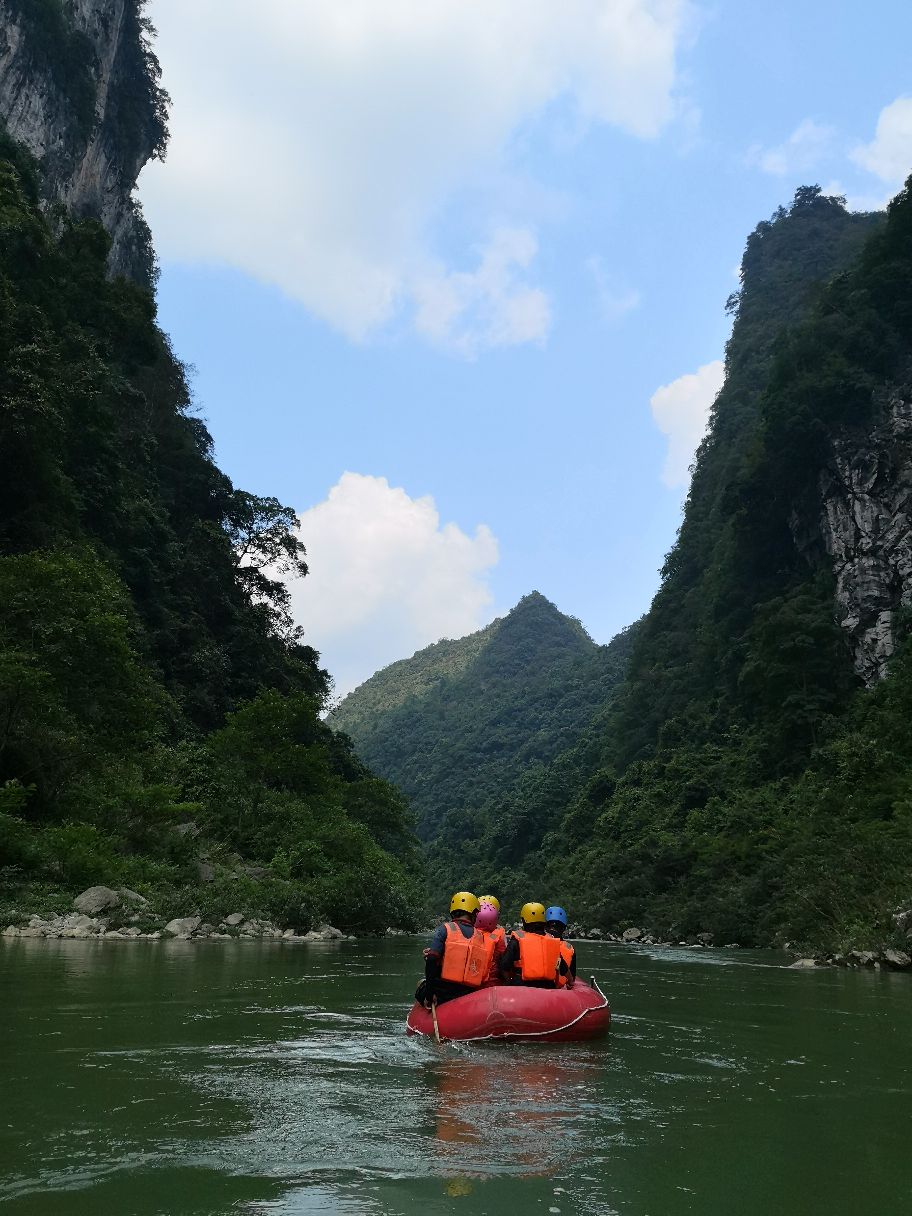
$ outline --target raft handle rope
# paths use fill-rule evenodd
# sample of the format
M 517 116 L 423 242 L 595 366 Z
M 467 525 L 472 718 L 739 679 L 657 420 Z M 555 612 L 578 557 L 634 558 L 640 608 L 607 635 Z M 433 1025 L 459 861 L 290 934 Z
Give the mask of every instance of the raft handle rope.
M 593 975 L 590 979 L 590 985 L 593 989 L 602 998 L 601 1004 L 584 1009 L 574 1018 L 564 1025 L 547 1030 L 540 1030 L 525 1032 L 518 1031 L 505 1034 L 491 1034 L 444 1041 L 473 1042 L 486 1041 L 496 1039 L 516 1039 L 525 1037 L 544 1038 L 550 1035 L 557 1034 L 571 1028 L 591 1013 L 597 1012 L 609 1006 L 609 1002 Z M 411 1025 L 410 1016 L 406 1024 L 414 1033 L 427 1037 L 424 1032 Z

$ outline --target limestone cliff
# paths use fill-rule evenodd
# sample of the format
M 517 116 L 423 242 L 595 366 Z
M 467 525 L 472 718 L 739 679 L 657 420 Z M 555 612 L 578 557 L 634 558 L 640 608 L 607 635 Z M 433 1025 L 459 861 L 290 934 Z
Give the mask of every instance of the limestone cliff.
M 883 676 L 896 644 L 897 613 L 912 606 L 912 389 L 889 392 L 881 419 L 868 434 L 842 435 L 834 441 L 831 462 L 820 478 L 821 503 L 820 534 L 836 571 L 836 616 L 850 637 L 856 671 L 869 686 Z
M 0 118 L 11 136 L 22 143 L 40 164 L 45 201 L 65 205 L 75 217 L 100 219 L 112 238 L 110 270 L 148 282 L 153 264 L 149 235 L 133 192 L 141 168 L 151 157 L 164 155 L 167 98 L 158 85 L 160 69 L 147 43 L 148 27 L 142 16 L 143 0 L 0 0 Z

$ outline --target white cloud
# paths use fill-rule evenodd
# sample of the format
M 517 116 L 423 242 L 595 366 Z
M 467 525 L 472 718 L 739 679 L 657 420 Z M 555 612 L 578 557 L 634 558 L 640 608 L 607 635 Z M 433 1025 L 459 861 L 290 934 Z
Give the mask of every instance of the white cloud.
M 759 166 L 765 172 L 779 176 L 792 175 L 814 169 L 831 150 L 835 133 L 832 127 L 818 123 L 806 117 L 782 144 L 767 149 L 755 144 L 747 153 L 747 163 Z
M 858 193 L 848 189 L 838 180 L 832 180 L 822 187 L 822 193 L 827 196 L 832 196 L 845 198 L 847 210 L 858 212 L 868 212 L 886 209 L 894 191 L 885 192 L 881 190 L 874 193 Z
M 157 47 L 174 104 L 168 162 L 147 167 L 140 192 L 163 259 L 228 263 L 284 290 L 320 317 L 357 340 L 402 317 L 416 319 L 425 334 L 463 350 L 542 338 L 548 309 L 541 291 L 510 272 L 492 293 L 486 253 L 477 270 L 464 275 L 465 248 L 445 266 L 434 246 L 434 227 L 457 199 L 498 196 L 496 182 L 515 180 L 515 139 L 561 98 L 570 99 L 583 123 L 611 124 L 638 138 L 652 138 L 676 115 L 675 56 L 690 10 L 688 0 L 520 0 L 343 0 L 296 2 L 289 0 L 152 0 L 149 13 L 160 32 Z M 468 208 L 475 230 L 464 241 L 497 249 L 502 231 L 531 229 L 534 188 L 506 214 Z M 441 332 L 442 316 L 451 317 L 453 330 Z
M 391 487 L 385 478 L 345 472 L 325 500 L 302 514 L 299 534 L 307 549 L 308 577 L 290 583 L 293 615 L 305 629 L 307 641 L 319 650 L 335 681 L 336 693 L 343 695 L 382 667 L 444 637 L 460 637 L 481 627 L 490 617 L 491 596 L 485 577 L 498 560 L 498 543 L 486 524 L 478 524 L 472 537 L 452 523 L 442 525 L 433 497 L 410 498 L 404 489 Z
M 613 324 L 638 307 L 642 301 L 642 296 L 638 290 L 623 286 L 614 280 L 606 270 L 602 259 L 595 255 L 585 260 L 584 266 L 593 280 L 600 313 L 606 323 Z
M 415 283 L 416 329 L 435 343 L 472 358 L 482 349 L 544 340 L 549 327 L 550 311 L 547 296 L 540 289 L 527 285 L 518 272 L 527 268 L 537 252 L 537 241 L 529 230 L 500 228 L 482 252 L 478 268 L 475 272 L 456 272 L 440 267 Z
M 683 375 L 669 384 L 659 387 L 649 400 L 654 420 L 661 431 L 668 438 L 668 449 L 661 480 L 670 488 L 687 486 L 689 478 L 689 470 L 695 452 L 705 433 L 709 411 L 724 381 L 724 364 L 720 359 L 699 367 L 696 373 Z
M 912 170 L 912 97 L 899 97 L 881 110 L 876 127 L 874 139 L 870 143 L 857 145 L 850 154 L 853 161 L 895 189 L 900 188 L 906 177 Z

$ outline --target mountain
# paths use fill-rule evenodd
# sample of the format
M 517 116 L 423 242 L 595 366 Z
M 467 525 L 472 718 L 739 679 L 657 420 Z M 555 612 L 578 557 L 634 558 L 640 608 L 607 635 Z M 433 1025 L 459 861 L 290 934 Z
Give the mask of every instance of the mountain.
M 577 620 L 566 616 L 537 591 L 525 596 L 507 616 L 458 641 L 444 640 L 378 672 L 343 700 L 331 717 L 332 725 L 350 735 L 361 760 L 403 790 L 417 815 L 419 834 L 432 838 L 448 814 L 458 819 L 505 792 L 525 771 L 544 765 L 576 741 L 585 725 L 621 678 L 629 655 L 633 634 L 630 629 L 606 646 L 597 646 Z
M 410 923 L 422 915 L 417 855 L 407 810 L 399 793 L 364 767 L 347 741 L 321 721 L 329 679 L 291 621 L 281 572 L 307 572 L 293 512 L 273 498 L 257 497 L 235 487 L 213 462 L 211 436 L 193 408 L 184 370 L 157 325 L 142 226 L 129 194 L 141 163 L 164 146 L 158 74 L 137 2 L 1 0 L 0 53 L 0 279 L 0 915 L 68 908 L 74 892 L 95 883 L 132 888 L 150 900 L 160 920 L 193 912 L 214 923 L 239 907 L 302 928 L 326 918 L 347 930 Z
M 726 377 L 697 458 L 680 534 L 664 566 L 661 587 L 635 638 L 627 676 L 610 705 L 576 745 L 497 807 L 466 847 L 445 836 L 434 847 L 434 866 L 441 885 L 458 878 L 521 898 L 540 891 L 567 901 L 576 915 L 608 928 L 643 924 L 674 937 L 703 930 L 744 944 L 789 939 L 834 949 L 888 940 L 895 927 L 890 914 L 912 889 L 912 665 L 909 636 L 912 583 L 912 195 L 908 186 L 883 215 L 855 215 L 814 187 L 803 188 L 748 238 L 726 356 Z

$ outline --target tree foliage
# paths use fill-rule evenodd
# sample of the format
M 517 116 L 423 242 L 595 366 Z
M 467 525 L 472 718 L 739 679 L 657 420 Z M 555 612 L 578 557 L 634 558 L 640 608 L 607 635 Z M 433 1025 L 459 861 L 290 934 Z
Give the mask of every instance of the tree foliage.
M 307 573 L 294 511 L 275 500 L 238 491 L 213 462 L 211 437 L 193 408 L 184 371 L 156 324 L 153 298 L 138 285 L 105 275 L 109 240 L 100 225 L 57 214 L 52 228 L 38 207 L 34 165 L 7 144 L 0 162 L 0 884 L 9 890 L 36 881 L 66 891 L 96 881 L 133 886 L 180 913 L 196 905 L 215 917 L 242 905 L 302 926 L 326 917 L 349 929 L 415 922 L 423 909 L 408 809 L 396 791 L 365 769 L 346 739 L 322 723 L 329 679 L 289 618 L 285 577 Z M 217 879 L 201 888 L 197 864 L 202 852 Z

